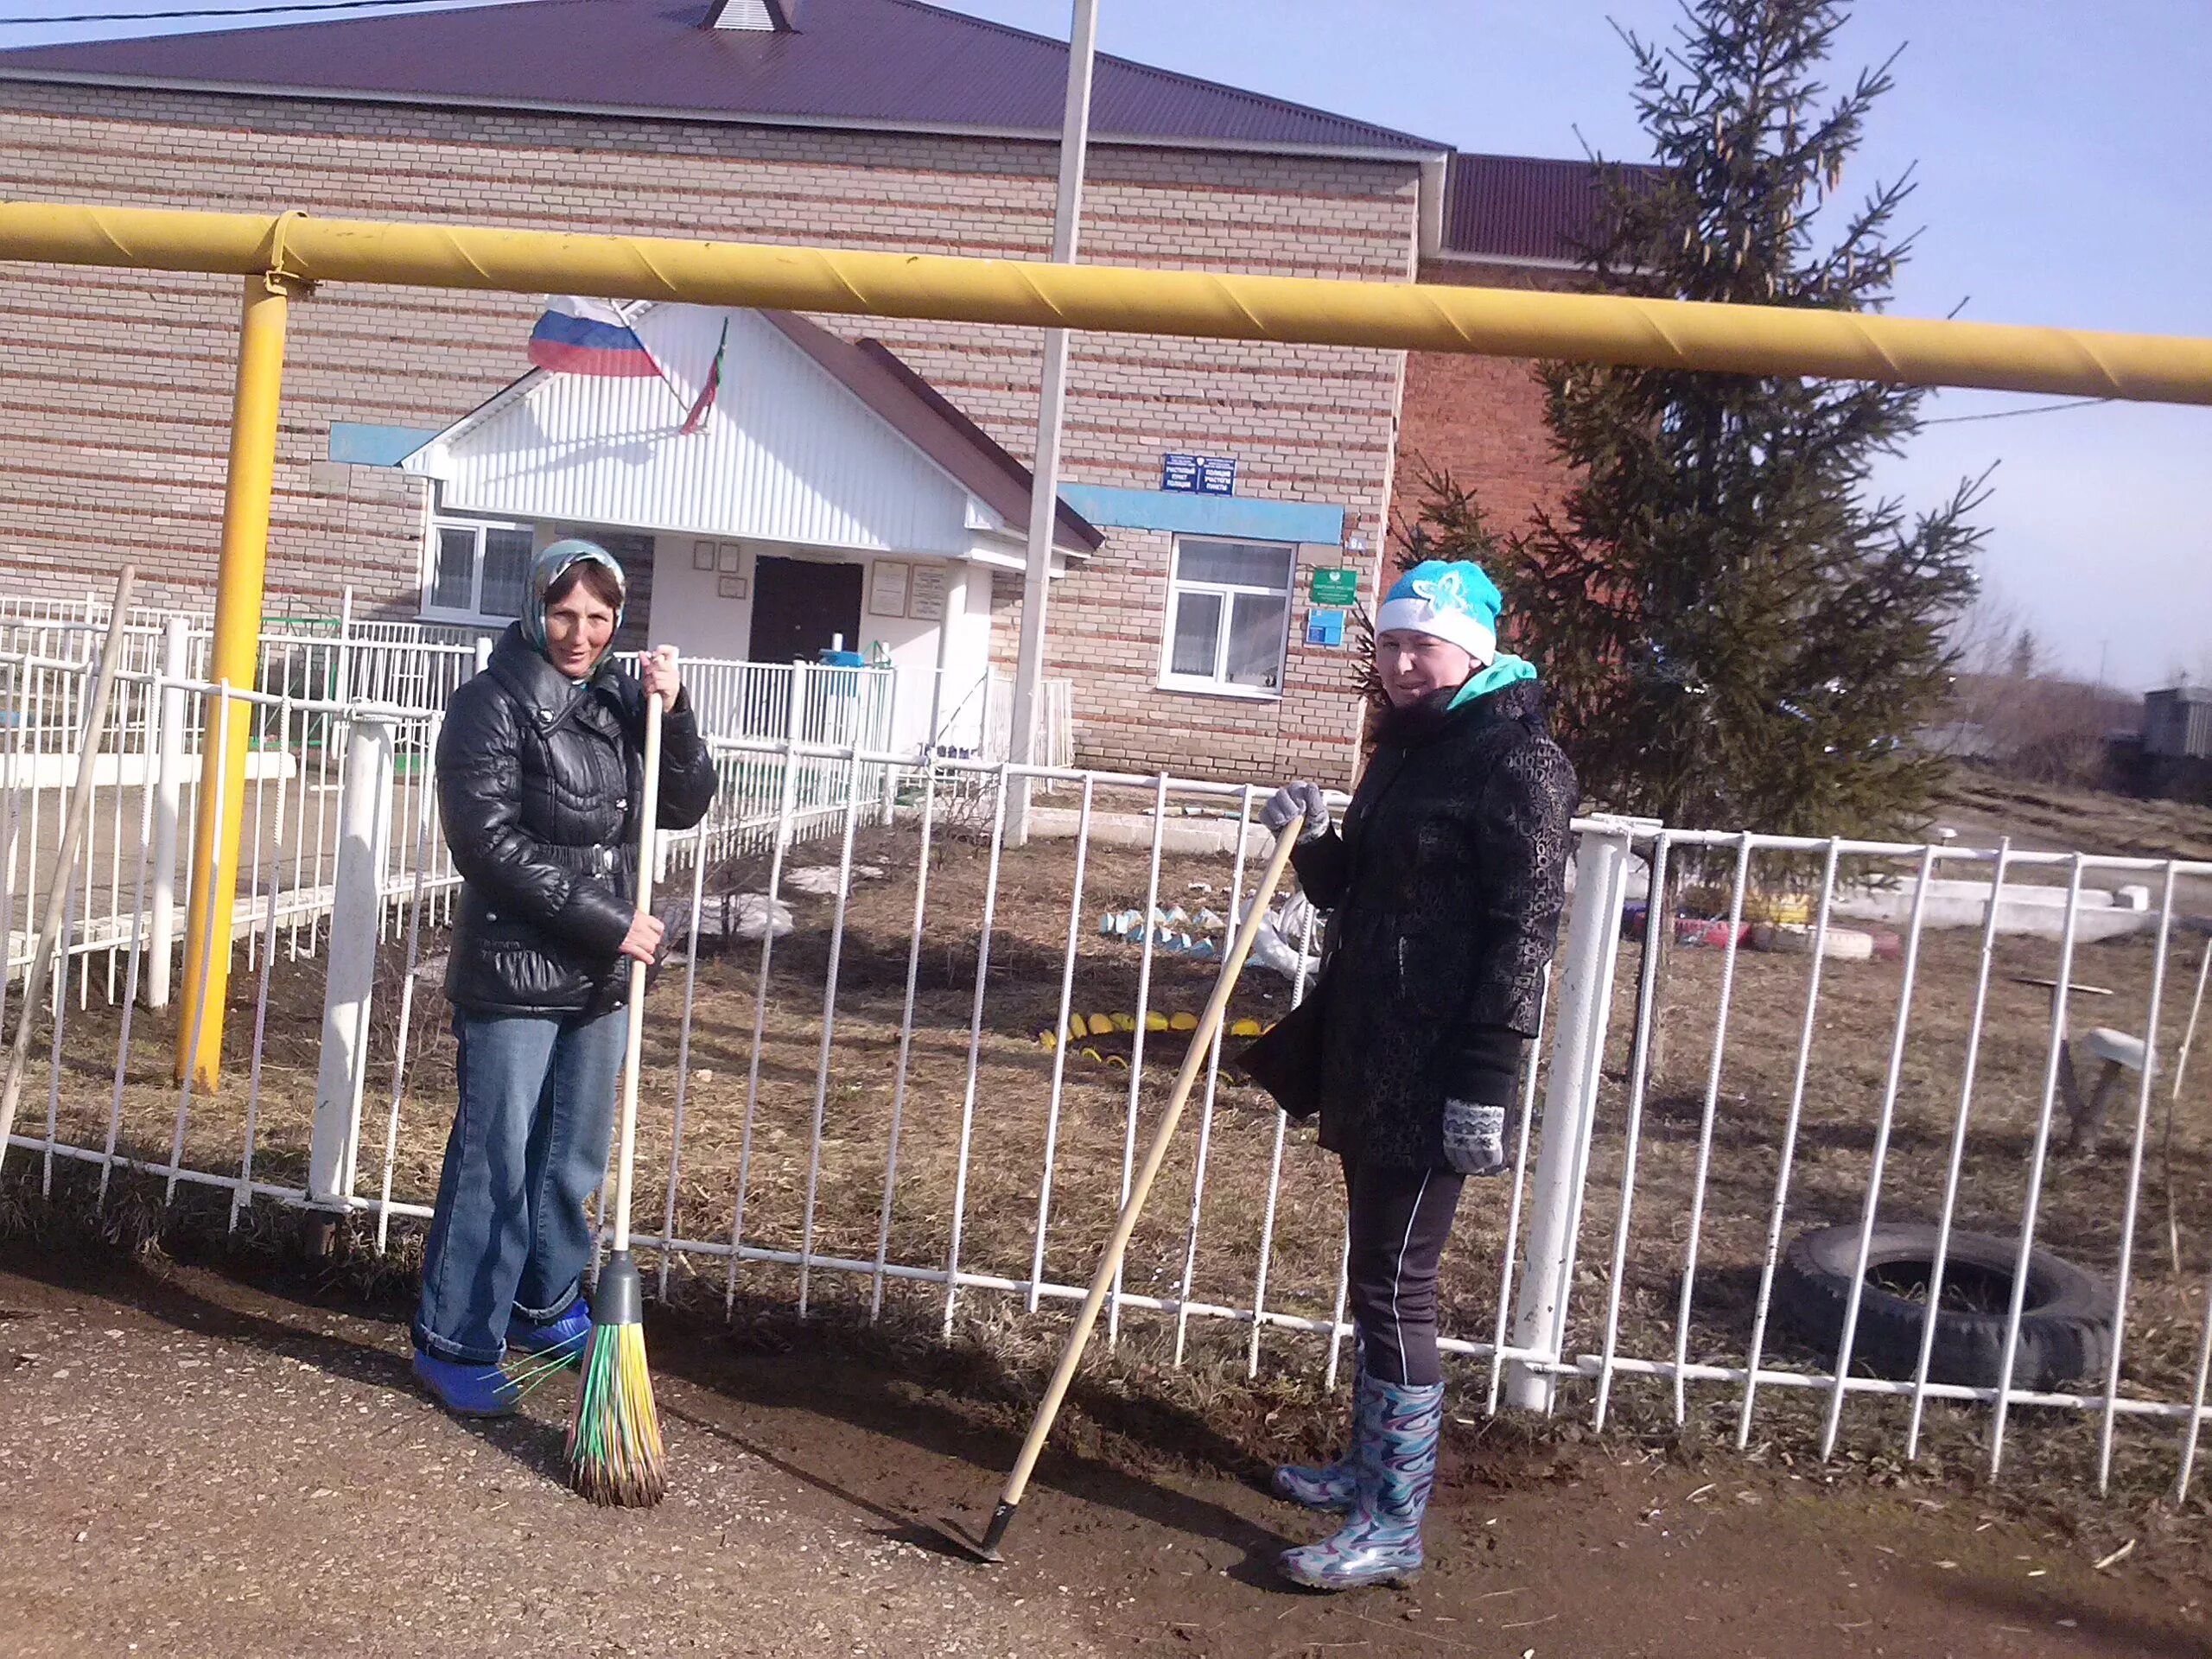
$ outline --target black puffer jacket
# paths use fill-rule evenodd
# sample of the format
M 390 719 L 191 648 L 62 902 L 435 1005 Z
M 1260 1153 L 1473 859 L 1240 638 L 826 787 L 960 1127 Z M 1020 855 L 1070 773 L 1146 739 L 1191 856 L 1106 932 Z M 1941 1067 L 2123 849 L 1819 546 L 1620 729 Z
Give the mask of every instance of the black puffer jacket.
M 626 994 L 627 969 L 619 949 L 634 915 L 645 701 L 640 682 L 606 664 L 584 686 L 576 686 L 524 640 L 518 625 L 499 639 L 488 667 L 454 692 L 437 747 L 438 794 L 447 838 L 463 882 L 445 986 L 454 1005 L 473 1014 L 557 1014 L 610 1009 Z M 664 717 L 658 823 L 662 828 L 687 829 L 702 819 L 715 793 L 715 771 L 690 709 L 688 691 Z
M 1357 788 L 1342 827 L 1297 849 L 1293 863 L 1312 902 L 1331 912 L 1320 976 L 1305 1002 L 1245 1052 L 1242 1064 L 1295 1111 L 1319 1101 L 1321 1144 L 1347 1157 L 1389 1167 L 1442 1168 L 1441 1112 L 1447 1097 L 1501 1103 L 1539 1016 L 1543 971 L 1555 946 L 1577 784 L 1570 764 L 1548 734 L 1537 685 L 1524 680 L 1473 701 L 1383 740 Z

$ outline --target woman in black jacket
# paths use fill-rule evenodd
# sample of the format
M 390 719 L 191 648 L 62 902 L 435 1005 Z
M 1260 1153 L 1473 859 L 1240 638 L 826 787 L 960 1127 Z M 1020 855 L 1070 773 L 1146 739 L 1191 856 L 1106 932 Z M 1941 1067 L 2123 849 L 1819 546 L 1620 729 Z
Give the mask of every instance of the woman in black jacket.
M 416 1375 L 449 1410 L 488 1416 L 514 1410 L 519 1393 L 499 1364 L 511 1347 L 554 1362 L 580 1355 L 591 1325 L 579 1283 L 594 1247 L 585 1205 L 606 1169 L 625 1042 L 626 957 L 652 963 L 663 940 L 659 920 L 635 913 L 646 697 L 664 701 L 658 826 L 687 829 L 704 817 L 716 787 L 712 761 L 683 694 L 671 650 L 645 657 L 640 680 L 620 673 L 606 657 L 622 613 L 626 588 L 619 563 L 594 543 L 565 539 L 537 556 L 527 588 L 525 616 L 499 639 L 487 667 L 454 694 L 437 747 L 437 784 L 446 835 L 463 883 L 445 985 L 454 1013 L 459 1099 L 425 1253 L 421 1299 L 413 1325 Z
M 1436 1331 L 1437 1269 L 1465 1178 L 1505 1173 L 1504 1123 L 1526 1046 L 1537 1028 L 1544 969 L 1555 944 L 1576 785 L 1571 766 L 1547 733 L 1532 666 L 1497 649 L 1499 592 L 1477 564 L 1429 561 L 1394 586 L 1376 617 L 1376 666 L 1388 702 L 1378 715 L 1377 746 L 1337 833 L 1319 789 L 1302 783 L 1280 790 L 1262 814 L 1270 830 L 1300 829 L 1293 863 L 1312 902 L 1330 912 L 1322 970 L 1310 997 L 1243 1056 L 1243 1066 L 1296 1115 L 1320 1110 L 1319 1141 L 1342 1158 L 1350 1212 L 1349 1292 L 1360 1353 L 1351 1451 L 1327 1468 L 1277 1470 L 1276 1491 L 1307 1506 L 1350 1516 L 1331 1539 L 1286 1552 L 1281 1565 L 1295 1582 L 1331 1590 L 1409 1578 L 1422 1564 L 1421 1527 L 1435 1468 L 1443 1395 Z

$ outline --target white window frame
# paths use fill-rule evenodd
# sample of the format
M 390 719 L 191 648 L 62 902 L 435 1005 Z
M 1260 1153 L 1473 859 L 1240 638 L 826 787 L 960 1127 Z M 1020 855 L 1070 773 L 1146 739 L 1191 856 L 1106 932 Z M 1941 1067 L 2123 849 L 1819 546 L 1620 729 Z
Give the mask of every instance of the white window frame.
M 1281 701 L 1287 667 L 1290 625 L 1298 568 L 1298 543 L 1249 537 L 1176 535 L 1172 546 L 1167 595 L 1163 621 L 1157 684 L 1160 690 L 1258 702 Z M 1281 600 L 1285 627 L 1277 652 L 1274 686 L 1257 687 L 1233 683 L 1226 678 L 1227 657 L 1235 599 L 1240 594 Z M 1283 586 L 1277 588 L 1183 579 L 1183 550 L 1193 545 L 1224 545 L 1280 550 L 1285 559 Z M 1216 642 L 1216 671 L 1210 677 L 1178 674 L 1173 668 L 1177 613 L 1185 593 L 1217 595 L 1222 601 L 1221 626 Z
M 531 537 L 535 550 L 536 526 L 529 522 L 433 512 L 421 556 L 419 614 L 422 620 L 468 625 L 503 625 L 518 618 L 486 613 L 480 607 L 486 533 L 493 531 L 515 531 Z M 463 607 L 436 605 L 432 602 L 442 532 L 449 530 L 474 532 L 475 544 L 472 563 L 468 606 Z

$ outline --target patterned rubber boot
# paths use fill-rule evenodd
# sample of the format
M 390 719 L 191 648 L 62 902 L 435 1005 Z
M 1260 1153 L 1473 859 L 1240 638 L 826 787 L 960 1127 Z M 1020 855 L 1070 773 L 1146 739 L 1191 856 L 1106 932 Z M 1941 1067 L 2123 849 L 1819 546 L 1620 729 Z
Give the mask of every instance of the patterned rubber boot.
M 1322 1512 L 1347 1513 L 1353 1508 L 1357 1491 L 1357 1402 L 1364 1382 L 1363 1344 L 1356 1335 L 1353 1384 L 1355 1432 L 1353 1444 L 1333 1462 L 1322 1466 L 1289 1465 L 1276 1467 L 1272 1475 L 1272 1488 L 1277 1495 L 1308 1509 Z
M 1443 1385 L 1399 1385 L 1364 1377 L 1357 1402 L 1355 1452 L 1359 1459 L 1359 1486 L 1350 1519 L 1337 1534 L 1319 1542 L 1287 1550 L 1279 1559 L 1281 1570 L 1292 1581 L 1313 1589 L 1334 1592 L 1370 1585 L 1412 1581 L 1423 1567 L 1421 1527 L 1434 1478 L 1442 1419 Z

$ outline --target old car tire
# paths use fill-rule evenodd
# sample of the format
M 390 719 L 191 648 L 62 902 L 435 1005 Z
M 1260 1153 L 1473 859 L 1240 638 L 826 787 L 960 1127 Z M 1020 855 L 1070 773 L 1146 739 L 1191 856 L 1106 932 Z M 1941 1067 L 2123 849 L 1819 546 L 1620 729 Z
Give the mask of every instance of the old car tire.
M 2040 1389 L 2102 1376 L 2109 1359 L 2114 1298 L 2102 1278 L 2040 1248 L 2027 1258 L 2027 1287 L 2012 1381 L 2015 1389 Z M 1937 1313 L 1928 1376 L 1933 1382 L 1992 1388 L 1998 1383 L 2018 1242 L 1986 1235 L 1954 1231 L 1945 1258 L 1945 1308 Z M 1853 1352 L 1853 1372 L 1910 1381 L 1917 1365 L 1927 1308 L 1923 1294 L 1939 1241 L 1936 1226 L 1890 1223 L 1873 1229 Z M 1782 1314 L 1831 1363 L 1839 1348 L 1861 1230 L 1855 1224 L 1809 1230 L 1791 1242 L 1777 1272 L 1774 1294 Z M 1955 1306 L 1958 1292 L 1967 1292 L 1984 1311 L 1962 1311 Z

